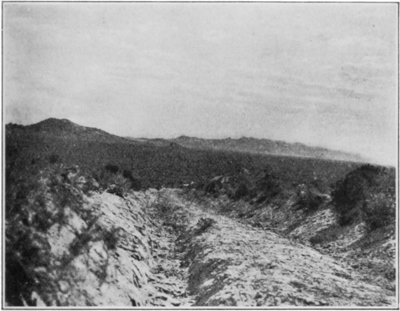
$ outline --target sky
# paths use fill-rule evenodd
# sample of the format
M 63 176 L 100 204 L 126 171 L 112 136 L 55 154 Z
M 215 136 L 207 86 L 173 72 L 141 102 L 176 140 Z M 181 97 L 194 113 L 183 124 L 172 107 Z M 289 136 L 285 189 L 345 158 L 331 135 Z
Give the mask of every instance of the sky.
M 184 135 L 205 138 L 239 138 L 243 136 L 297 142 L 357 153 L 380 163 L 393 165 L 397 162 L 398 44 L 397 3 L 132 3 L 3 3 L 3 114 L 5 123 L 33 124 L 51 117 L 68 119 L 81 125 L 99 128 L 116 135 L 153 138 L 172 138 Z

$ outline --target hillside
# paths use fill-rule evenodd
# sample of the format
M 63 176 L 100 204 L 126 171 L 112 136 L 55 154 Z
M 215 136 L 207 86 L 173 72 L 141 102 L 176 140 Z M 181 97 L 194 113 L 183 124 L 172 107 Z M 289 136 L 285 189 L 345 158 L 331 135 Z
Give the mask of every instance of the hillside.
M 226 174 L 236 176 L 245 169 L 255 176 L 267 168 L 277 175 L 288 185 L 301 183 L 305 181 L 318 180 L 322 188 L 327 188 L 345 174 L 361 164 L 357 163 L 298 157 L 243 153 L 229 151 L 204 149 L 205 150 L 186 148 L 170 142 L 163 144 L 164 140 L 157 140 L 157 144 L 149 143 L 142 140 L 134 141 L 109 134 L 101 130 L 80 126 L 65 120 L 49 119 L 37 124 L 26 126 L 7 124 L 6 129 L 6 154 L 9 158 L 7 165 L 18 166 L 20 170 L 36 171 L 48 165 L 49 161 L 63 163 L 67 165 L 76 165 L 96 176 L 101 175 L 106 165 L 110 164 L 118 166 L 121 171 L 125 170 L 133 172 L 141 181 L 144 187 L 173 187 L 195 182 L 197 187 L 202 187 L 213 177 Z
M 281 141 L 275 141 L 267 139 L 259 139 L 248 137 L 244 137 L 237 139 L 233 139 L 229 138 L 225 139 L 202 139 L 184 136 L 180 136 L 180 137 L 170 140 L 178 144 L 189 148 L 202 149 L 227 150 L 239 152 L 246 152 L 260 154 L 265 154 L 287 156 L 306 157 L 322 159 L 326 159 L 346 161 L 363 162 L 367 162 L 365 159 L 358 155 L 340 151 L 336 151 L 318 147 L 312 147 L 299 143 L 289 143 Z
M 159 146 L 167 146 L 174 144 L 188 148 L 199 150 L 215 150 L 228 151 L 257 154 L 299 157 L 321 159 L 344 161 L 349 161 L 363 163 L 367 163 L 368 160 L 357 154 L 340 151 L 332 150 L 325 148 L 308 146 L 300 143 L 289 143 L 281 141 L 277 141 L 266 139 L 259 139 L 248 137 L 244 137 L 237 139 L 225 138 L 227 139 L 204 139 L 193 137 L 181 136 L 174 139 L 150 139 L 126 137 L 129 139 L 139 142 L 147 142 Z
M 41 173 L 35 181 L 38 185 L 25 194 L 26 200 L 20 196 L 19 212 L 7 210 L 6 299 L 7 306 L 71 307 L 110 306 L 131 307 L 189 307 L 193 306 L 252 307 L 282 306 L 395 307 L 395 293 L 392 283 L 371 273 L 369 266 L 377 257 L 368 258 L 362 270 L 358 261 L 339 258 L 288 237 L 272 227 L 262 228 L 228 215 L 222 209 L 228 202 L 223 198 L 216 200 L 210 197 L 175 189 L 167 189 L 125 193 L 121 196 L 93 187 L 88 191 L 89 179 L 79 174 L 61 180 L 62 170 L 55 165 Z M 373 247 L 379 258 L 393 264 L 395 243 L 390 238 Z M 322 222 L 305 231 L 312 236 L 325 227 Z M 359 241 L 363 234 L 348 238 L 347 244 Z
M 6 129 L 7 135 L 19 135 L 40 136 L 52 137 L 73 140 L 82 140 L 108 143 L 141 144 L 153 145 L 159 147 L 172 147 L 177 148 L 182 147 L 200 150 L 214 150 L 270 155 L 300 157 L 344 161 L 361 162 L 369 162 L 358 155 L 344 152 L 331 150 L 324 148 L 307 146 L 299 143 L 289 143 L 264 139 L 259 139 L 243 137 L 239 139 L 203 139 L 185 136 L 181 136 L 174 139 L 152 139 L 125 137 L 125 138 L 110 134 L 100 129 L 87 127 L 76 124 L 66 119 L 50 118 L 35 124 L 26 126 L 11 124 L 7 124 Z
M 53 137 L 71 140 L 81 140 L 102 142 L 109 143 L 134 143 L 133 141 L 114 135 L 108 133 L 100 129 L 82 126 L 65 119 L 50 118 L 35 124 L 24 126 L 10 123 L 6 125 L 6 135 L 15 135 L 38 136 Z
M 396 222 L 395 169 L 351 162 L 287 156 L 256 154 L 219 150 L 187 148 L 159 140 L 158 145 L 144 141 L 136 142 L 114 136 L 99 130 L 79 126 L 68 121 L 51 119 L 32 126 L 6 125 L 5 205 L 6 227 L 5 234 L 6 286 L 5 299 L 8 306 L 164 306 L 168 307 L 211 306 L 395 306 L 396 282 L 396 249 L 395 228 Z

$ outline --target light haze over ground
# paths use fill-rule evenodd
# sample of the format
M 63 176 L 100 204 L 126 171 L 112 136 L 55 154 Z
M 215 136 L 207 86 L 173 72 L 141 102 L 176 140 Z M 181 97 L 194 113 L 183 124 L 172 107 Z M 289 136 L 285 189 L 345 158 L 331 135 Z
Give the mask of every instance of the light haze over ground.
M 5 122 L 31 124 L 50 117 L 65 118 L 82 125 L 96 127 L 121 136 L 171 138 L 184 135 L 206 138 L 238 138 L 243 136 L 298 142 L 358 153 L 385 164 L 396 164 L 397 120 L 397 72 L 397 4 L 380 3 L 376 4 L 228 3 L 3 3 L 3 93 Z

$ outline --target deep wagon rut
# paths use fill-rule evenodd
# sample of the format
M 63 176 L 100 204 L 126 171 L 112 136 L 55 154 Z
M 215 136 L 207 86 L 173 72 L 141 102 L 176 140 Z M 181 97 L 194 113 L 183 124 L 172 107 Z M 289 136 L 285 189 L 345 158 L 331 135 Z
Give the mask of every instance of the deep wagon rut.
M 47 288 L 49 294 L 42 292 L 34 293 L 39 306 L 125 306 L 142 307 L 237 306 L 245 307 L 268 306 L 395 306 L 394 292 L 366 282 L 357 271 L 314 249 L 295 242 L 271 231 L 253 227 L 217 213 L 209 203 L 193 200 L 178 189 L 163 189 L 159 191 L 153 189 L 145 192 L 137 192 L 124 198 L 107 193 L 97 193 L 87 198 L 83 209 L 92 211 L 96 216 L 96 227 L 88 225 L 71 209 L 68 223 L 52 227 L 46 236 L 54 257 L 50 267 L 41 269 L 44 276 L 55 275 L 54 285 Z M 104 232 L 113 233 L 115 240 L 113 248 L 106 244 Z M 72 255 L 70 246 L 81 240 L 80 248 Z M 81 242 L 84 236 L 92 237 L 85 243 Z M 60 264 L 67 254 L 71 260 Z
M 164 212 L 152 214 L 157 218 L 160 237 L 156 243 L 162 245 L 157 249 L 155 256 L 160 268 L 163 272 L 163 284 L 174 283 L 167 290 L 172 290 L 180 306 L 196 305 L 201 306 L 352 306 L 393 306 L 396 300 L 392 292 L 362 281 L 362 276 L 350 267 L 342 265 L 333 258 L 304 245 L 298 244 L 273 232 L 242 224 L 233 219 L 217 214 L 207 206 L 187 201 L 178 190 L 164 189 L 159 194 L 162 204 L 155 208 L 162 208 Z

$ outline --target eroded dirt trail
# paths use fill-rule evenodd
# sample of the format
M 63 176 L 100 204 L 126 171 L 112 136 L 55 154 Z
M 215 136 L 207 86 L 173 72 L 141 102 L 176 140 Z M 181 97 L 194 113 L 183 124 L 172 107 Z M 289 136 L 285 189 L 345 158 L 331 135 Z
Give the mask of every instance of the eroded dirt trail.
M 164 225 L 163 220 L 155 218 L 154 223 L 156 225 L 153 237 L 155 238 L 152 242 L 152 253 L 155 264 L 151 271 L 153 274 L 150 281 L 158 291 L 156 298 L 159 300 L 159 303 L 155 303 L 155 306 L 169 306 L 173 307 L 184 306 L 189 306 L 193 305 L 194 301 L 192 297 L 188 295 L 187 287 L 188 269 L 181 266 L 181 262 L 178 254 L 176 245 L 177 235 L 170 227 Z
M 68 223 L 53 226 L 46 236 L 54 257 L 50 267 L 42 268 L 44 276 L 54 275 L 54 285 L 35 295 L 39 306 L 147 306 L 178 307 L 201 306 L 392 306 L 395 302 L 394 291 L 388 291 L 364 281 L 358 272 L 329 256 L 270 231 L 253 227 L 216 213 L 213 205 L 196 200 L 176 189 L 139 191 L 123 198 L 107 193 L 96 193 L 87 198 L 83 210 L 90 210 L 95 216 L 92 222 L 84 221 L 74 210 L 69 210 Z
M 216 214 L 208 207 L 185 200 L 178 190 L 163 189 L 159 194 L 163 200 L 164 212 L 159 220 L 163 228 L 170 223 L 169 238 L 162 244 L 169 245 L 172 252 L 162 254 L 169 263 L 162 264 L 163 258 L 159 259 L 162 267 L 172 270 L 179 265 L 188 268 L 187 272 L 178 273 L 178 279 L 181 278 L 183 290 L 186 281 L 189 293 L 195 297 L 194 305 L 204 306 L 389 306 L 396 302 L 393 293 L 376 286 L 365 283 L 360 275 L 350 267 L 343 266 L 334 259 L 311 248 L 294 242 L 268 230 L 259 229 L 240 223 L 233 219 Z M 192 302 L 182 301 L 180 305 Z M 176 235 L 175 248 L 173 239 Z

